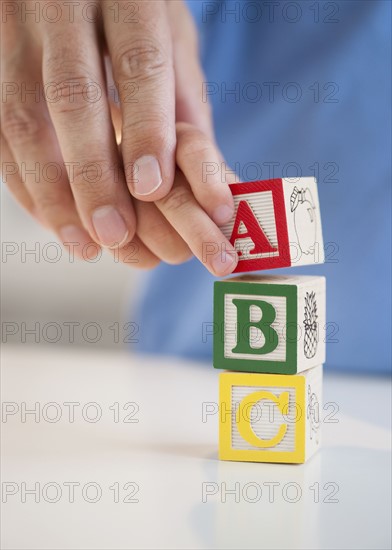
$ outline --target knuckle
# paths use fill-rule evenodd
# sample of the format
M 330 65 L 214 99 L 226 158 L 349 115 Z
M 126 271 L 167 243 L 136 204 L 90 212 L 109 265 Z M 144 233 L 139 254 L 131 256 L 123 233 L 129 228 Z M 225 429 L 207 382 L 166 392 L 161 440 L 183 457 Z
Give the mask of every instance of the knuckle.
M 47 58 L 48 74 L 48 80 L 45 85 L 47 90 L 47 102 L 51 109 L 57 113 L 69 113 L 97 109 L 102 103 L 101 99 L 105 96 L 105 92 L 98 81 L 89 74 L 89 68 L 79 61 L 70 65 L 66 62 L 59 60 L 56 54 Z
M 148 80 L 157 76 L 163 72 L 168 66 L 168 60 L 162 49 L 154 40 L 145 38 L 141 39 L 135 39 L 119 46 L 118 51 L 114 59 L 114 65 L 119 74 L 119 78 L 141 80 Z
M 36 205 L 36 209 L 39 215 L 44 219 L 51 225 L 55 226 L 59 224 L 62 219 L 64 219 L 64 210 L 66 210 L 68 205 L 64 203 L 63 197 L 59 197 L 57 194 L 49 193 L 43 193 L 34 201 Z
M 153 112 L 147 113 L 143 112 L 130 114 L 125 116 L 122 132 L 122 143 L 123 151 L 128 152 L 132 152 L 135 157 L 139 157 L 145 152 L 160 154 L 162 152 L 175 154 L 176 142 L 176 136 L 174 130 L 169 121 L 166 113 L 155 110 Z M 129 163 L 127 161 L 127 168 Z
M 189 208 L 191 201 L 191 193 L 187 188 L 182 186 L 178 186 L 173 188 L 165 197 L 157 201 L 162 208 L 168 213 L 175 213 L 185 208 Z
M 178 158 L 185 159 L 190 158 L 188 157 L 203 158 L 211 155 L 211 145 L 206 137 L 200 131 L 193 129 L 184 131 L 178 140 L 177 151 Z
M 141 237 L 145 236 L 146 237 L 148 236 L 153 238 L 154 243 L 159 247 L 164 247 L 168 244 L 171 244 L 175 231 L 172 227 L 167 225 L 165 222 L 151 223 L 146 224 L 147 218 L 143 223 L 139 217 L 137 224 L 137 232 Z M 139 213 L 140 216 L 140 210 Z
M 25 143 L 36 137 L 42 129 L 42 124 L 35 110 L 20 104 L 17 105 L 13 103 L 11 104 L 4 104 L 2 110 L 2 130 L 7 140 L 12 143 L 21 144 Z
M 68 173 L 70 185 L 75 192 L 81 192 L 97 199 L 97 186 L 99 186 L 99 198 L 101 198 L 107 188 L 107 199 L 110 195 L 109 191 L 116 173 L 113 173 L 107 161 L 97 158 L 86 160 L 80 160 L 76 162 L 70 163 L 69 171 Z
M 200 248 L 201 252 L 206 243 L 221 244 L 222 239 L 217 238 L 217 232 L 213 229 L 209 229 L 203 226 L 198 227 L 194 228 L 193 235 L 195 241 Z
M 154 139 L 168 139 L 166 137 L 169 133 L 169 128 L 168 113 L 165 111 L 156 107 L 153 108 L 149 105 L 147 109 L 142 109 L 138 112 L 127 113 L 124 117 L 123 130 L 125 137 L 124 139 L 129 139 L 125 136 L 132 138 L 134 133 L 138 134 L 137 138 L 139 141 L 139 134 L 145 134 L 149 136 L 154 136 Z
M 146 149 L 146 147 L 153 144 L 154 146 L 152 150 L 158 151 L 168 147 L 174 147 L 175 143 L 175 134 L 171 130 L 168 118 L 167 113 L 155 109 L 153 112 L 147 113 L 145 110 L 138 113 L 133 113 L 125 118 L 123 126 L 123 142 L 126 150 L 133 150 L 136 142 L 138 149 Z
M 158 223 L 149 225 L 148 230 L 154 241 L 154 251 L 161 259 L 167 263 L 175 265 L 183 263 L 191 258 L 192 254 L 187 245 L 173 228 L 165 223 Z

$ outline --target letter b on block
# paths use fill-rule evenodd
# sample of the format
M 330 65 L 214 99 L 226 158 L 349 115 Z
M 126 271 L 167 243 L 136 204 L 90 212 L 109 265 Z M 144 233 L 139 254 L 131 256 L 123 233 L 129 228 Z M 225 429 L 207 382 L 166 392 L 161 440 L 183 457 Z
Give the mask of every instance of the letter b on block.
M 298 276 L 288 277 L 242 276 L 214 283 L 214 367 L 236 371 L 283 374 L 294 374 L 325 362 L 325 279 L 321 277 Z
M 268 354 L 274 351 L 278 345 L 278 335 L 272 325 L 276 318 L 276 310 L 270 303 L 261 300 L 257 302 L 255 300 L 243 299 L 237 299 L 233 298 L 232 303 L 237 308 L 237 329 L 242 326 L 241 330 L 237 330 L 237 343 L 232 353 L 258 354 L 261 353 Z M 263 344 L 259 347 L 251 347 L 251 343 L 252 339 L 251 334 L 251 329 L 258 330 L 263 337 Z M 259 309 L 261 313 L 261 317 L 259 321 L 251 321 L 251 307 Z

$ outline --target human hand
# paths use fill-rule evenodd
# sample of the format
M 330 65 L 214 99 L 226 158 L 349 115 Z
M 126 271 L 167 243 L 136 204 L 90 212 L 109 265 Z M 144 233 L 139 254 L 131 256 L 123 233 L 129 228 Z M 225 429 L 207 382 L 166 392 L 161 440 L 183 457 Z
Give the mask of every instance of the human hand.
M 217 147 L 204 133 L 188 123 L 177 123 L 177 142 L 176 159 L 177 167 L 174 184 L 167 196 L 153 203 L 149 203 L 136 200 L 134 204 L 137 218 L 136 236 L 131 243 L 120 251 L 120 257 L 125 262 L 134 262 L 137 255 L 137 266 L 143 268 L 153 268 L 161 260 L 171 264 L 180 264 L 195 255 L 211 273 L 217 276 L 225 276 L 232 272 L 237 264 L 238 258 L 236 251 L 213 220 L 212 210 L 219 201 L 220 188 L 235 181 L 235 175 L 227 168 Z M 222 217 L 226 216 L 225 206 Z
M 175 173 L 176 120 L 192 123 L 211 137 L 212 127 L 208 105 L 200 100 L 202 75 L 198 60 L 196 34 L 190 17 L 182 2 L 145 1 L 130 3 L 135 9 L 133 14 L 127 13 L 130 2 L 88 2 L 97 10 L 81 18 L 78 7 L 70 11 L 69 2 L 58 2 L 56 21 L 42 10 L 46 2 L 20 2 L 14 0 L 2 22 L 3 40 L 2 79 L 6 86 L 5 100 L 2 104 L 2 142 L 3 162 L 18 166 L 4 177 L 15 197 L 37 218 L 56 233 L 63 242 L 78 242 L 75 252 L 81 254 L 91 239 L 103 246 L 122 250 L 135 239 L 137 223 L 131 194 L 141 201 L 157 201 L 179 195 L 179 190 L 170 195 Z M 210 195 L 206 187 L 198 191 L 198 201 L 217 223 L 225 223 L 233 204 L 227 186 L 221 185 Z M 107 52 L 119 95 L 121 124 L 121 156 L 117 146 L 106 86 L 104 58 Z M 143 234 L 143 208 L 138 205 L 139 227 Z M 173 213 L 173 199 L 159 204 Z M 136 102 L 128 101 L 131 90 L 136 90 Z M 36 10 L 34 15 L 26 15 L 28 10 Z M 198 236 L 206 241 L 211 235 Z M 112 8 L 118 6 L 117 18 Z

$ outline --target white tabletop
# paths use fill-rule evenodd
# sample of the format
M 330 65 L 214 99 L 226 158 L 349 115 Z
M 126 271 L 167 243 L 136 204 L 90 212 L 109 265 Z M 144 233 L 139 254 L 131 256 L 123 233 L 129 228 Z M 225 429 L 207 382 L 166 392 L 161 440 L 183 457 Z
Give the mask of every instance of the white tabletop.
M 304 466 L 223 462 L 217 460 L 217 417 L 215 413 L 218 390 L 218 372 L 211 366 L 156 357 L 141 358 L 118 353 L 56 347 L 4 347 L 2 358 L 2 549 L 12 549 L 247 548 L 317 548 L 334 549 L 391 548 L 391 527 L 390 382 L 386 378 L 325 374 L 324 403 L 331 402 L 323 413 L 323 449 Z M 37 415 L 24 414 L 36 404 Z

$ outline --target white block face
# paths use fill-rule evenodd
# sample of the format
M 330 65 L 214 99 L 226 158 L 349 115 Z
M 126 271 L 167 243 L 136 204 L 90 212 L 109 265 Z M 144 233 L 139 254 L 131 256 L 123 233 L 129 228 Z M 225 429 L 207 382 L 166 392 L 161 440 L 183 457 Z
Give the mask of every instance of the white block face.
M 225 331 L 224 354 L 225 358 L 243 359 L 252 361 L 259 360 L 279 361 L 282 362 L 286 361 L 286 343 L 284 337 L 287 314 L 287 298 L 284 296 L 240 295 L 232 294 L 225 294 L 225 308 L 224 313 Z M 277 332 L 279 339 L 278 345 L 271 353 L 265 354 L 253 354 L 233 353 L 233 349 L 237 344 L 237 309 L 233 303 L 233 299 L 245 300 L 248 299 L 257 302 L 266 302 L 272 305 L 276 312 L 276 319 L 270 326 Z M 265 337 L 263 333 L 255 327 L 250 327 L 250 347 L 254 349 L 263 348 L 265 344 Z M 250 311 L 250 321 L 257 322 L 262 319 L 261 309 L 256 306 L 251 306 Z
M 302 374 L 306 377 L 305 397 L 306 403 L 305 443 L 306 459 L 312 456 L 321 446 L 321 431 L 323 404 L 322 403 L 322 393 L 323 367 L 321 365 L 308 370 Z
M 308 282 L 304 281 L 298 287 L 298 308 L 297 310 L 298 322 L 297 372 L 303 371 L 311 367 L 325 363 L 326 355 L 326 289 L 324 277 L 310 277 Z
M 290 249 L 291 264 L 293 267 L 302 265 L 324 263 L 324 250 L 320 210 L 316 179 L 311 177 L 303 178 L 286 178 L 282 179 L 288 234 Z
M 231 419 L 232 441 L 232 448 L 239 450 L 253 450 L 261 452 L 259 448 L 253 446 L 243 439 L 238 430 L 235 415 L 238 407 L 241 401 L 250 394 L 260 391 L 266 391 L 273 394 L 278 397 L 284 392 L 289 393 L 289 406 L 284 416 L 274 401 L 270 400 L 258 401 L 249 412 L 250 422 L 252 430 L 258 438 L 265 440 L 269 440 L 275 436 L 282 424 L 287 425 L 287 430 L 282 440 L 276 445 L 267 449 L 273 452 L 278 452 L 282 451 L 293 452 L 295 449 L 295 422 L 287 422 L 287 418 L 296 419 L 296 388 L 261 386 L 252 387 L 248 386 L 233 386 L 232 391 L 232 412 Z

